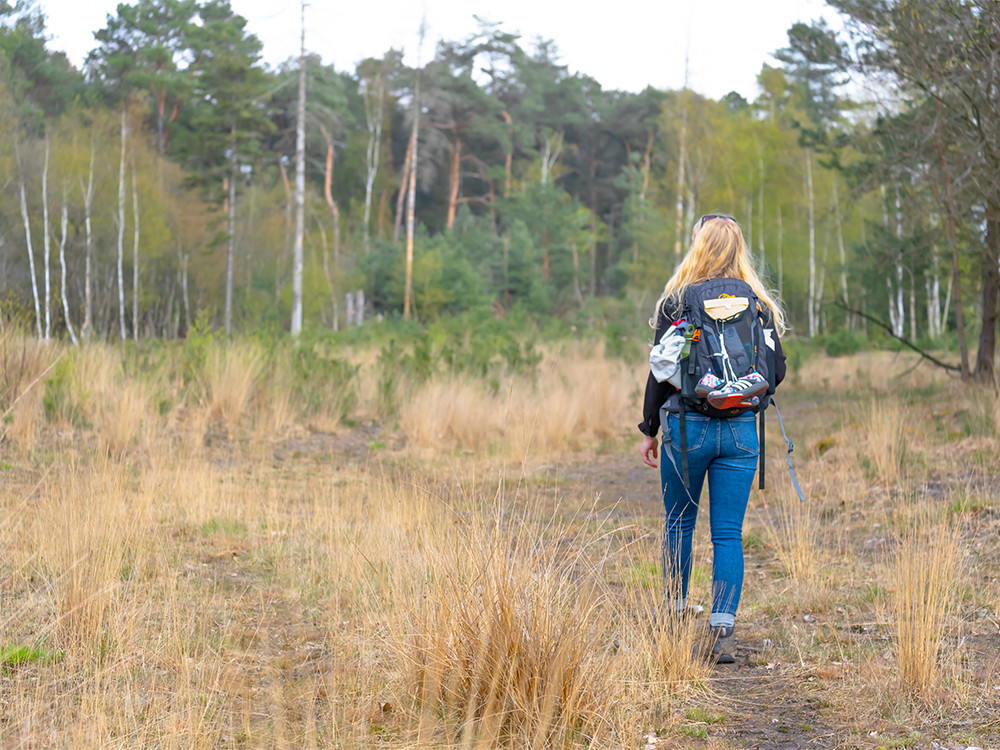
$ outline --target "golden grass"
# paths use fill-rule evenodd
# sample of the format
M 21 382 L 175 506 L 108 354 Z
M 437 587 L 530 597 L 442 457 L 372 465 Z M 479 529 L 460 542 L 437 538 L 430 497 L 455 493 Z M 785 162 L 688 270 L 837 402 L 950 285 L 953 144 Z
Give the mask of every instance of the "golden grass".
M 246 342 L 212 348 L 207 360 L 204 375 L 204 382 L 207 395 L 209 412 L 212 418 L 219 419 L 230 428 L 238 428 L 256 392 L 258 380 L 263 372 L 263 353 L 258 345 Z
M 803 699 L 830 701 L 821 718 L 848 744 L 847 725 L 881 729 L 895 721 L 955 733 L 939 720 L 941 707 L 995 721 L 993 666 L 953 636 L 995 637 L 996 583 L 963 602 L 947 582 L 995 579 L 991 501 L 978 473 L 961 480 L 968 502 L 912 490 L 929 475 L 954 487 L 961 472 L 925 440 L 918 411 L 897 405 L 909 449 L 931 465 L 903 468 L 891 484 L 876 463 L 859 472 L 855 447 L 874 439 L 867 420 L 833 420 L 819 409 L 786 408 L 786 423 L 804 449 L 794 457 L 810 502 L 800 505 L 775 462 L 770 471 L 764 533 L 747 549 L 747 577 L 739 618 L 740 672 L 714 671 L 703 658 L 705 618 L 672 618 L 658 567 L 662 506 L 631 471 L 637 370 L 574 347 L 548 353 L 535 375 L 509 378 L 496 391 L 467 378 L 432 378 L 400 406 L 401 441 L 390 430 L 320 433 L 307 429 L 311 409 L 293 392 L 291 372 L 261 361 L 253 347 L 207 351 L 211 374 L 186 386 L 164 371 L 130 375 L 116 347 L 37 350 L 28 345 L 23 387 L 62 355 L 66 387 L 46 411 L 44 381 L 26 390 L 33 425 L 15 433 L 12 410 L 0 495 L 0 649 L 25 647 L 25 659 L 0 662 L 0 747 L 386 747 L 635 747 L 654 733 L 668 746 L 741 746 L 740 726 L 769 726 L 772 713 Z M 724 721 L 690 727 L 709 736 L 683 734 L 688 708 L 723 705 Z M 358 418 L 374 415 L 374 388 L 361 382 Z M 979 435 L 953 438 L 967 454 L 995 445 Z M 709 556 L 706 519 L 702 517 L 694 547 L 703 560 Z M 475 460 L 437 460 L 441 448 L 476 452 Z M 936 512 L 922 526 L 913 504 L 933 500 Z M 542 473 L 532 467 L 547 450 L 562 460 Z M 705 566 L 697 565 L 692 598 L 705 593 Z M 977 567 L 960 577 L 948 549 Z M 836 414 L 850 413 L 851 403 L 832 400 Z M 858 709 L 858 692 L 875 697 Z
M 631 388 L 622 386 L 636 378 L 632 369 L 619 361 L 594 358 L 578 346 L 566 354 L 544 361 L 535 376 L 513 375 L 495 387 L 469 376 L 453 376 L 440 380 L 432 380 L 405 395 L 400 406 L 400 423 L 407 437 L 421 447 L 480 451 L 492 448 L 516 458 L 535 451 L 546 453 L 563 447 L 578 448 L 619 435 L 631 419 L 635 405 Z
M 939 659 L 950 615 L 954 609 L 961 538 L 954 526 L 940 519 L 939 514 L 925 513 L 919 515 L 915 523 L 904 531 L 892 567 L 892 579 L 895 591 L 892 602 L 891 619 L 896 629 L 895 650 L 900 680 L 905 687 L 925 694 L 939 686 L 940 665 Z
M 786 575 L 800 583 L 811 581 L 817 571 L 818 563 L 817 551 L 816 498 L 802 503 L 788 481 L 781 481 L 778 492 L 770 493 L 774 499 L 766 505 L 762 517 L 775 553 Z
M 906 413 L 897 400 L 880 397 L 875 397 L 863 404 L 858 418 L 862 435 L 858 460 L 863 468 L 869 469 L 878 481 L 889 487 L 898 485 L 906 475 L 907 446 L 904 433 Z

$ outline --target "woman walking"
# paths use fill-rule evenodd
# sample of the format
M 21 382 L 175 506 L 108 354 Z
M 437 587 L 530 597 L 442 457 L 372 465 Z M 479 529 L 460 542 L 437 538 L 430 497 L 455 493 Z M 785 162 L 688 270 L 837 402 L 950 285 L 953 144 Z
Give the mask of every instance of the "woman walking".
M 689 611 L 686 600 L 691 567 L 691 546 L 702 487 L 707 475 L 713 563 L 712 608 L 710 620 L 714 659 L 721 664 L 735 661 L 735 622 L 744 576 L 742 527 L 758 459 L 758 438 L 754 413 L 766 397 L 764 379 L 774 386 L 785 376 L 785 360 L 778 335 L 785 331 L 785 319 L 781 308 L 759 279 L 739 225 L 731 216 L 705 215 L 696 223 L 688 253 L 665 286 L 650 323 L 656 327 L 654 345 L 690 310 L 692 294 L 709 282 L 723 280 L 720 289 L 746 289 L 748 304 L 755 304 L 763 336 L 773 353 L 773 372 L 767 377 L 757 374 L 707 372 L 693 390 L 702 397 L 696 411 L 670 381 L 659 382 L 651 371 L 647 381 L 643 411 L 641 457 L 646 464 L 655 468 L 658 455 L 657 432 L 663 429 L 663 452 L 659 465 L 666 517 L 663 550 L 663 564 L 669 602 L 677 616 Z M 705 338 L 688 327 L 688 346 Z M 734 372 L 723 342 L 721 357 L 728 372 Z M 733 299 L 733 294 L 721 293 L 715 303 Z

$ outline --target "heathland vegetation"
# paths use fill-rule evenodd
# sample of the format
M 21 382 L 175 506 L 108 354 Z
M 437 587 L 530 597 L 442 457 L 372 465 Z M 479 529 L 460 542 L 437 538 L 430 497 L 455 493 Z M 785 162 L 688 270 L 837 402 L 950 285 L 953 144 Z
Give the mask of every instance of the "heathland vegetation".
M 90 747 L 715 747 L 822 745 L 848 747 L 990 746 L 998 737 L 996 641 L 1000 608 L 996 465 L 1000 411 L 992 389 L 970 387 L 909 355 L 885 351 L 834 358 L 791 345 L 795 368 L 781 405 L 798 447 L 793 456 L 809 502 L 801 504 L 788 483 L 780 434 L 769 421 L 768 489 L 753 493 L 744 539 L 748 568 L 737 665 L 713 670 L 698 654 L 699 621 L 663 620 L 659 552 L 663 513 L 654 472 L 639 468 L 634 428 L 644 368 L 641 347 L 632 343 L 621 358 L 595 339 L 537 341 L 472 365 L 459 337 L 430 334 L 343 344 L 334 357 L 323 342 L 221 341 L 210 333 L 136 349 L 96 343 L 79 348 L 7 334 L 0 340 L 3 380 L 3 491 L 0 495 L 0 745 Z M 699 539 L 692 596 L 705 601 L 710 569 L 707 538 Z M 468 342 L 502 339 L 471 328 Z
M 82 72 L 46 43 L 44 18 L 26 2 L 0 8 L 0 257 L 0 747 L 476 747 L 707 748 L 992 746 L 999 740 L 1000 526 L 1000 405 L 994 373 L 1000 222 L 1000 11 L 994 2 L 831 2 L 848 17 L 849 41 L 822 24 L 795 24 L 752 102 L 734 94 L 715 101 L 690 90 L 618 92 L 563 67 L 551 42 L 530 49 L 497 26 L 441 47 L 416 71 L 395 50 L 341 72 L 311 54 L 271 70 L 228 0 L 140 0 L 109 17 Z M 714 669 L 699 656 L 702 621 L 663 619 L 659 560 L 663 513 L 655 473 L 642 468 L 636 451 L 652 306 L 701 212 L 737 215 L 762 272 L 790 310 L 789 377 L 779 396 L 807 503 L 791 491 L 777 420 L 768 419 L 768 489 L 753 492 L 744 538 L 748 566 L 736 666 Z M 708 539 L 698 539 L 691 598 L 708 597 Z

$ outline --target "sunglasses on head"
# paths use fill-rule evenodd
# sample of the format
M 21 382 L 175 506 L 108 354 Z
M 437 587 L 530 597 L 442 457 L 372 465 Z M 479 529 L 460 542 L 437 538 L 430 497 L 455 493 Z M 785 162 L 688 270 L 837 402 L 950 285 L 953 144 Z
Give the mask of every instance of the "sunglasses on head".
M 708 214 L 701 217 L 696 225 L 699 229 L 703 227 L 706 221 L 714 219 L 721 219 L 734 220 L 733 217 L 723 214 Z

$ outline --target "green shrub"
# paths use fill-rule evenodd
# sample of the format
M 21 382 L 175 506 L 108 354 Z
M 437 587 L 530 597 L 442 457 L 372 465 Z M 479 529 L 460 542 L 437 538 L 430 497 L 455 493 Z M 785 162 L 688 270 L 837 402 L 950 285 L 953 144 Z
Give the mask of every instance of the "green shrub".
M 824 337 L 823 343 L 826 354 L 832 357 L 839 357 L 854 354 L 862 350 L 867 341 L 863 334 L 845 329 L 841 329 Z

